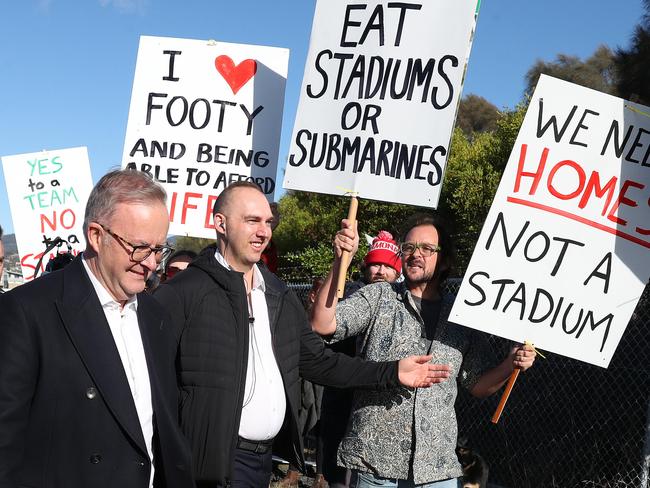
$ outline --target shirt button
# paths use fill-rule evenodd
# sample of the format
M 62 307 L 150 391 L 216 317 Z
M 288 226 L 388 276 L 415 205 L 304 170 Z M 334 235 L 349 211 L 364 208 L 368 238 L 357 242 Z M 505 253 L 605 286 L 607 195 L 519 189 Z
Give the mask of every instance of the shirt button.
M 93 387 L 89 387 L 86 391 L 86 396 L 87 398 L 92 400 L 93 399 L 97 396 L 97 390 Z
M 97 454 L 94 454 L 90 456 L 89 460 L 91 464 L 99 464 L 101 461 L 101 455 Z

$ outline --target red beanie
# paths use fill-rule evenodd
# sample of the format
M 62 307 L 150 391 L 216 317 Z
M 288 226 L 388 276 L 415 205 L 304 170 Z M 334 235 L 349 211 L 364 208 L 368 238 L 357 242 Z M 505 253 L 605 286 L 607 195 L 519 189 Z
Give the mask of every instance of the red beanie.
M 383 264 L 391 267 L 399 272 L 401 268 L 401 264 L 399 254 L 399 249 L 392 235 L 388 232 L 382 230 L 373 240 L 369 251 L 364 258 L 364 262 L 366 265 L 377 264 Z

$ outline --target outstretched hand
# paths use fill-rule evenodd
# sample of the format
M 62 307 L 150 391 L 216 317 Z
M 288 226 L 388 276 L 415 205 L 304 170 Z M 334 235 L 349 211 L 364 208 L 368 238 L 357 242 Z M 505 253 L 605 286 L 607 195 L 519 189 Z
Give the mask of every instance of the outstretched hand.
M 443 382 L 450 376 L 450 366 L 442 364 L 433 364 L 429 362 L 433 357 L 429 355 L 427 356 L 410 356 L 399 361 L 398 368 L 398 375 L 400 383 L 405 386 L 415 388 L 423 388 L 432 386 L 434 384 Z

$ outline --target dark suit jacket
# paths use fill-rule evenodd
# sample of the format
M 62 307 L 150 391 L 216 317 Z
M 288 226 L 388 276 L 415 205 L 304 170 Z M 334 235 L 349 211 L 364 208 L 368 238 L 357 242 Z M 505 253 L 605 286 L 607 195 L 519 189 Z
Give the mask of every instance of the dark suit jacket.
M 147 488 L 151 468 L 132 396 L 120 357 L 98 298 L 79 257 L 64 269 L 44 276 L 0 296 L 0 488 L 23 486 L 60 488 Z M 189 449 L 178 428 L 178 393 L 174 367 L 174 359 L 176 346 L 159 305 L 148 295 L 140 294 L 138 298 L 138 319 L 149 371 L 154 415 L 154 487 L 192 487 Z

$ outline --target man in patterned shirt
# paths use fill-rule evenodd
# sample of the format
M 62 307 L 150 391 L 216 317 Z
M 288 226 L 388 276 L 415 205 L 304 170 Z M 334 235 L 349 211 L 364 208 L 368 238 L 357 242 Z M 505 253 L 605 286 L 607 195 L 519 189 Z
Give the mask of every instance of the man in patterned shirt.
M 450 272 L 453 262 L 453 248 L 446 226 L 437 214 L 417 214 L 407 224 L 404 242 L 400 245 L 404 283 L 377 283 L 366 286 L 337 306 L 335 278 L 340 267 L 342 251 L 357 252 L 358 234 L 345 219 L 334 240 L 335 260 L 331 271 L 321 288 L 314 305 L 312 327 L 332 343 L 357 334 L 362 336 L 360 355 L 366 359 L 384 361 L 415 354 L 433 354 L 433 362 L 448 365 L 451 371 L 450 379 L 429 389 L 392 388 L 380 391 L 356 390 L 354 398 L 352 415 L 338 453 L 338 464 L 357 471 L 357 487 L 410 487 L 421 485 L 433 488 L 457 488 L 462 471 L 456 455 L 457 425 L 454 408 L 458 383 L 476 397 L 485 397 L 499 390 L 516 367 L 526 371 L 533 363 L 536 352 L 529 346 L 515 346 L 498 366 L 491 368 L 489 351 L 484 334 L 447 321 L 454 298 L 442 295 L 441 284 Z

